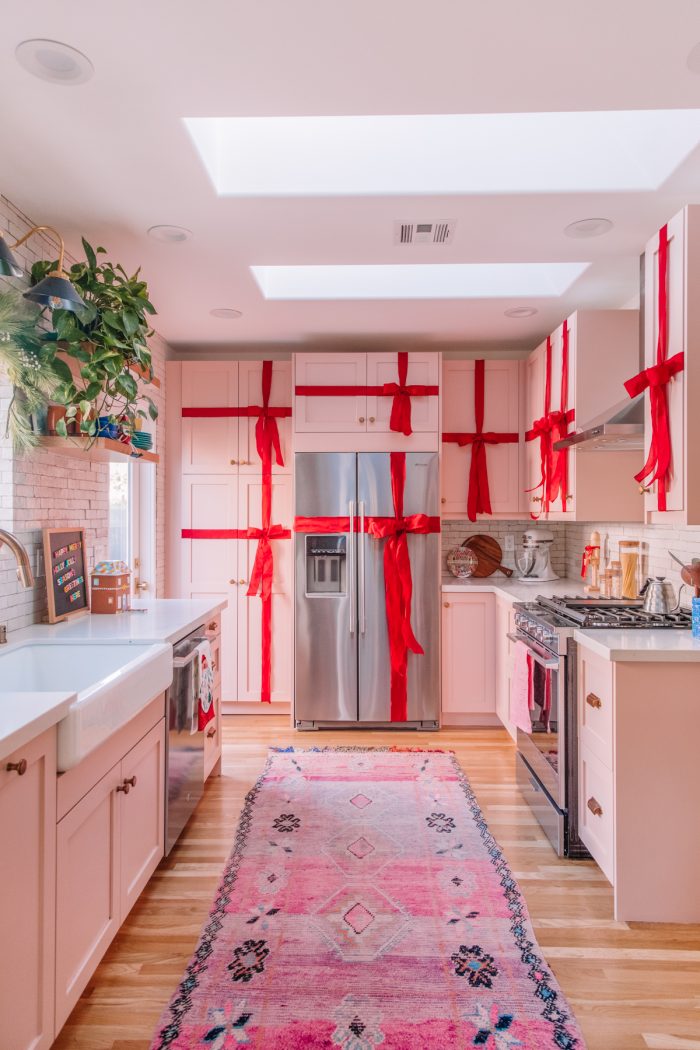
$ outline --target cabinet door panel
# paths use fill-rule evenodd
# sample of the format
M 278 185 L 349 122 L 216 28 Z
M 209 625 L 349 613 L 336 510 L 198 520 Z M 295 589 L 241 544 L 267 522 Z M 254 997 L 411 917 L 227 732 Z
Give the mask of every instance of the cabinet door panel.
M 447 592 L 443 596 L 442 623 L 442 710 L 444 715 L 495 712 L 495 598 L 493 594 L 464 595 Z
M 255 438 L 256 417 L 240 417 L 239 422 L 239 473 L 251 474 L 260 473 L 261 461 L 258 455 Z M 262 405 L 262 361 L 240 361 L 239 366 L 239 406 Z M 291 361 L 273 361 L 270 401 L 270 407 L 289 407 L 292 403 L 292 368 Z M 292 422 L 291 417 L 276 419 L 280 438 L 280 443 L 284 465 L 280 468 L 273 459 L 273 473 L 292 474 Z
M 53 1042 L 55 883 L 56 739 L 53 729 L 3 761 L 0 773 L 0 927 L 2 942 L 0 957 L 0 1015 L 2 1027 L 0 1043 L 9 1050 L 47 1050 Z M 29 764 L 23 776 L 6 769 L 6 764 L 23 760 Z
M 546 345 L 542 344 L 531 354 L 526 363 L 526 402 L 527 408 L 525 424 L 525 431 L 531 429 L 533 422 L 544 415 L 544 401 L 546 366 Z M 524 489 L 528 490 L 537 486 L 541 478 L 540 445 L 539 440 L 525 441 L 525 467 L 526 473 Z M 525 499 L 527 509 L 537 513 L 541 492 L 526 492 Z
M 485 365 L 485 397 L 484 430 L 505 433 L 519 433 L 519 363 L 515 361 L 487 361 Z M 474 407 L 475 369 L 474 361 L 445 361 L 443 368 L 443 431 L 473 433 L 476 425 Z M 486 451 L 491 505 L 493 514 L 520 513 L 522 505 L 519 444 L 515 443 L 487 446 Z M 444 513 L 466 513 L 469 472 L 471 463 L 471 446 L 461 447 L 453 443 L 444 443 L 442 451 L 442 508 Z
M 291 697 L 292 642 L 293 546 L 291 539 L 271 540 L 274 554 L 274 573 L 272 589 L 272 642 L 271 661 L 272 669 L 271 696 L 273 701 L 289 701 Z M 240 585 L 238 599 L 238 700 L 247 701 L 259 700 L 261 683 L 261 632 L 262 623 L 261 602 L 259 596 L 248 598 L 246 592 L 251 576 L 258 540 L 240 542 L 240 571 L 245 583 Z M 240 528 L 259 527 L 261 523 L 262 484 L 260 478 L 240 478 L 239 483 Z M 280 475 L 272 479 L 272 523 L 289 527 L 293 517 L 291 477 Z M 223 700 L 229 699 L 224 691 Z
M 212 418 L 182 418 L 182 470 L 185 474 L 202 472 L 232 474 L 237 473 L 239 420 L 236 416 Z M 191 362 L 182 362 L 182 405 L 186 408 L 238 408 L 238 362 Z
M 57 857 L 56 990 L 56 1029 L 60 1029 L 120 926 L 119 863 L 119 796 L 115 791 L 120 782 L 120 763 L 109 771 L 57 825 Z
M 568 361 L 568 394 L 565 405 L 561 406 L 561 385 L 563 366 L 563 327 L 561 324 L 552 335 L 551 410 L 556 412 L 562 407 L 566 412 L 575 408 L 576 349 L 577 345 L 576 314 L 573 319 L 569 318 Z M 568 482 L 566 495 L 572 496 L 566 500 L 566 512 L 562 506 L 561 495 L 552 503 L 549 516 L 554 519 L 566 520 L 575 516 L 575 487 L 576 453 L 569 450 L 567 461 Z M 572 432 L 576 427 L 576 420 L 568 426 Z M 538 450 L 539 456 L 539 442 L 534 442 Z M 543 385 L 545 376 L 543 371 Z
M 237 500 L 237 481 L 223 475 L 203 475 L 198 477 L 188 476 L 183 477 L 182 528 L 187 529 L 207 529 L 234 530 L 238 528 Z M 200 587 L 211 586 L 218 590 L 236 575 L 239 539 L 204 539 L 182 539 L 181 549 L 183 559 L 182 578 L 186 587 Z
M 164 853 L 164 754 L 165 740 L 164 721 L 160 721 L 124 758 L 121 767 L 122 785 L 135 778 L 128 793 L 121 793 L 121 819 L 120 886 L 121 890 L 120 909 L 120 921 L 124 921 Z
M 365 432 L 367 428 L 367 399 L 365 395 L 351 396 L 313 396 L 295 395 L 294 428 L 300 432 Z M 367 386 L 367 355 L 363 353 L 334 353 L 330 354 L 296 354 L 295 359 L 295 386 Z
M 407 383 L 439 386 L 439 355 L 435 353 L 415 353 L 408 353 Z M 398 382 L 397 352 L 371 353 L 367 355 L 367 386 L 375 386 Z M 411 411 L 412 431 L 417 432 L 434 432 L 438 430 L 439 408 L 437 395 L 411 398 Z M 390 419 L 393 400 L 391 397 L 369 395 L 367 399 L 367 407 L 368 431 L 377 433 L 390 431 Z

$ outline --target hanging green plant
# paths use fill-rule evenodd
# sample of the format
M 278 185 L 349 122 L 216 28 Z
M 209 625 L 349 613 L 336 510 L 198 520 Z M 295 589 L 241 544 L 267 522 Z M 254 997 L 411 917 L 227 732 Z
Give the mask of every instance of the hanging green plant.
M 62 354 L 76 363 L 56 393 L 56 400 L 67 406 L 68 422 L 80 415 L 80 432 L 92 438 L 98 436 L 98 418 L 106 417 L 112 422 L 119 422 L 128 431 L 134 429 L 138 417 L 156 419 L 159 411 L 152 398 L 140 391 L 136 376 L 147 385 L 153 378 L 151 354 L 148 348 L 148 340 L 153 334 L 148 318 L 156 312 L 149 298 L 147 284 L 140 277 L 140 270 L 130 277 L 121 265 L 97 260 L 107 252 L 102 246 L 95 249 L 83 238 L 85 261 L 76 263 L 66 272 L 86 305 L 78 311 L 56 310 L 51 314 L 52 334 Z M 43 260 L 34 264 L 31 271 L 32 284 L 38 283 L 56 266 L 56 262 Z M 57 422 L 57 432 L 66 436 L 66 421 Z
M 46 342 L 37 326 L 42 311 L 32 306 L 15 290 L 0 291 L 0 367 L 7 375 L 13 387 L 13 394 L 8 408 L 5 432 L 11 439 L 15 452 L 24 453 L 37 446 L 40 437 L 35 424 L 37 417 L 43 414 L 50 400 L 55 399 L 60 386 L 71 376 L 67 365 L 56 358 L 57 348 L 55 342 Z

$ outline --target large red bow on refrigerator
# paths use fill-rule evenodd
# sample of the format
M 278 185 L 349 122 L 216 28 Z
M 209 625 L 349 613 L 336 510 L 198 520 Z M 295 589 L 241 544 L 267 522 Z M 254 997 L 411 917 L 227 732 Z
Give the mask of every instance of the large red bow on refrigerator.
M 367 533 L 378 539 L 385 540 L 384 554 L 385 600 L 390 653 L 391 677 L 391 721 L 407 721 L 407 673 L 408 651 L 421 655 L 425 652 L 414 635 L 411 623 L 412 575 L 406 534 L 440 532 L 439 518 L 416 514 L 404 517 L 403 505 L 406 471 L 406 458 L 404 452 L 392 452 L 390 461 L 392 495 L 395 513 L 393 518 L 371 517 L 367 523 Z
M 623 384 L 631 398 L 649 389 L 652 434 L 647 459 L 641 471 L 635 475 L 635 480 L 641 483 L 646 479 L 657 482 L 657 504 L 659 512 L 667 509 L 667 498 L 668 477 L 672 463 L 672 452 L 666 387 L 672 377 L 684 369 L 684 355 L 682 351 L 668 359 L 668 227 L 664 224 L 659 233 L 658 272 L 658 332 L 656 364 L 644 370 Z
M 472 433 L 449 432 L 442 435 L 443 442 L 451 442 L 463 447 L 471 444 L 472 450 L 469 477 L 467 501 L 468 519 L 475 522 L 478 513 L 492 514 L 491 508 L 486 451 L 486 444 L 517 443 L 519 438 L 518 433 L 484 432 L 483 427 L 485 400 L 485 361 L 478 358 L 475 362 L 475 419 L 476 431 Z

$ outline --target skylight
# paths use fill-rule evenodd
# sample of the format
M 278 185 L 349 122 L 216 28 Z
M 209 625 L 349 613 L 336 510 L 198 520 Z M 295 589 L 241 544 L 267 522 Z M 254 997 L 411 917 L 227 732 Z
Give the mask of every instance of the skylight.
M 219 196 L 279 196 L 475 194 L 654 191 L 700 142 L 700 110 L 648 110 L 644 111 L 362 116 L 214 117 L 185 118 L 186 125 Z
M 521 297 L 549 298 L 561 296 L 583 272 L 589 263 L 507 263 L 368 265 L 291 265 L 251 266 L 251 270 L 266 300 L 348 300 L 514 298 Z

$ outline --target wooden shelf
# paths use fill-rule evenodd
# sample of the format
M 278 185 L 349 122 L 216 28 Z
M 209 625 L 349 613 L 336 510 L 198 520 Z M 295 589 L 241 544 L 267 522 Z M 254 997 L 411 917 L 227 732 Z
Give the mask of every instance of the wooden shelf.
M 39 447 L 66 455 L 102 462 L 119 462 L 127 458 L 150 463 L 159 463 L 160 459 L 159 455 L 151 451 L 133 450 L 119 441 L 107 438 L 97 438 L 89 448 L 90 439 L 82 437 L 78 438 L 74 437 L 46 436 L 40 439 Z

